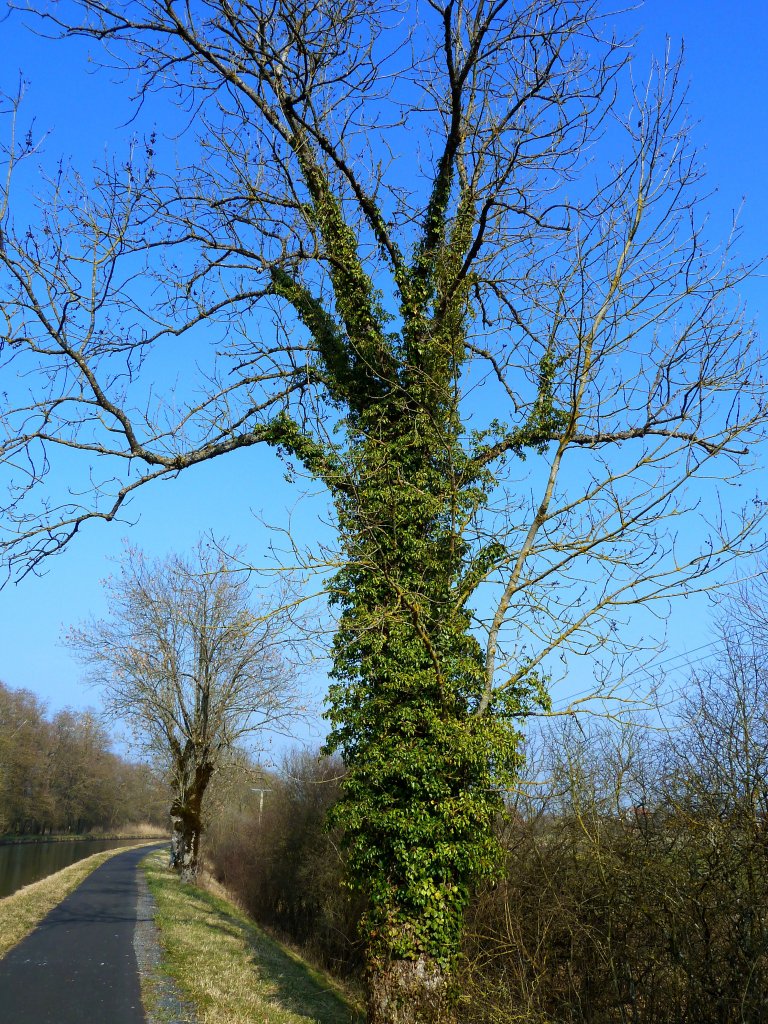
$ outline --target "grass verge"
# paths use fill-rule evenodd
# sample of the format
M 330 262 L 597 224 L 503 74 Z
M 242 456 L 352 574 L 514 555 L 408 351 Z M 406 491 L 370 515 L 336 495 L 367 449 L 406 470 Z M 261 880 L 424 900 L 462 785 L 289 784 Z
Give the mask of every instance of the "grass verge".
M 196 1007 L 199 1024 L 355 1024 L 363 1019 L 332 980 L 271 939 L 231 902 L 206 890 L 180 884 L 176 875 L 166 868 L 162 856 L 152 855 L 143 862 L 149 886 L 157 905 L 156 922 L 159 928 L 163 957 L 162 969 L 173 979 L 182 995 Z
M 30 933 L 37 924 L 93 871 L 108 859 L 133 847 L 122 847 L 117 849 L 98 853 L 77 862 L 52 875 L 31 884 L 0 900 L 0 958 Z M 136 846 L 147 845 L 138 842 Z

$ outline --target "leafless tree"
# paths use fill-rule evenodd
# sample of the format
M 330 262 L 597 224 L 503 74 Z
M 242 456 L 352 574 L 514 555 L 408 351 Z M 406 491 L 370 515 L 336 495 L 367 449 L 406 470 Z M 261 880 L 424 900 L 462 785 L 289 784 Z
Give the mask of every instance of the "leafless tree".
M 247 576 L 217 548 L 201 541 L 191 558 L 173 555 L 161 560 L 150 560 L 139 550 L 128 548 L 119 573 L 105 582 L 110 617 L 92 621 L 68 632 L 67 643 L 89 668 L 92 680 L 101 686 L 107 712 L 132 726 L 137 738 L 167 765 L 173 788 L 171 861 L 185 881 L 195 879 L 198 868 L 204 797 L 212 776 L 237 757 L 237 745 L 264 735 L 265 730 L 285 730 L 301 713 L 296 666 L 290 657 L 295 635 L 288 608 L 255 602 Z
M 675 712 L 668 708 L 665 729 L 650 720 L 621 724 L 603 719 L 559 720 L 544 730 L 538 751 L 536 784 L 521 788 L 506 824 L 507 874 L 501 885 L 486 890 L 472 908 L 466 951 L 475 971 L 467 979 L 466 1021 L 568 1021 L 601 1024 L 618 1020 L 656 1024 L 690 1020 L 706 1022 L 761 1020 L 768 975 L 768 860 L 765 855 L 768 794 L 768 661 L 752 631 L 740 628 L 734 613 L 747 590 L 754 610 L 766 584 L 758 582 L 735 592 L 728 614 L 714 630 L 717 652 L 694 667 Z

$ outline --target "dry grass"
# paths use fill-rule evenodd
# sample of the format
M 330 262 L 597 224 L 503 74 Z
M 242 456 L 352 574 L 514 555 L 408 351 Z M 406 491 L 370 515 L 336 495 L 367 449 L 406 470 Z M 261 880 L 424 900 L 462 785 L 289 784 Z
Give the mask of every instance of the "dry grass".
M 180 884 L 177 877 L 164 866 L 163 858 L 153 855 L 144 862 L 150 888 L 157 903 L 157 918 L 164 955 L 163 968 L 174 980 L 182 993 L 196 1008 L 200 1024 L 352 1024 L 363 1019 L 328 977 L 313 969 L 299 957 L 270 939 L 232 903 L 215 893 Z
M 27 886 L 0 900 L 0 958 L 30 933 L 37 924 L 93 871 L 108 859 L 133 847 L 123 847 L 118 849 L 95 854 L 77 862 L 58 872 Z M 136 846 L 145 845 L 137 842 Z
M 108 830 L 104 833 L 103 838 L 148 839 L 170 840 L 170 834 L 168 829 L 146 822 L 136 822 L 126 824 L 117 829 Z M 94 838 L 101 837 L 99 830 L 94 830 L 92 834 Z
M 169 830 L 147 822 L 137 822 L 124 825 L 114 829 L 95 828 L 89 832 L 80 834 L 64 833 L 48 833 L 44 835 L 26 835 L 7 833 L 0 834 L 0 845 L 12 845 L 87 841 L 91 840 L 146 839 L 170 840 L 171 836 Z

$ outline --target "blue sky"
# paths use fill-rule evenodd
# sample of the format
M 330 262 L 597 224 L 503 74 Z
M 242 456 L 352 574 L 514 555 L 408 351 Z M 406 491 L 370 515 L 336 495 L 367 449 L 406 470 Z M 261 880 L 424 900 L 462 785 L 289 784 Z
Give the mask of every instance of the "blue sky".
M 253 513 L 281 526 L 294 506 L 298 528 L 308 536 L 321 537 L 322 498 L 297 503 L 298 491 L 283 480 L 282 469 L 270 453 L 251 450 L 246 456 L 203 465 L 176 480 L 159 484 L 140 495 L 130 510 L 138 522 L 132 526 L 92 524 L 69 550 L 47 565 L 45 576 L 0 591 L 0 678 L 13 687 L 28 687 L 47 701 L 53 710 L 66 706 L 98 705 L 98 695 L 80 685 L 81 669 L 59 642 L 62 629 L 102 608 L 100 581 L 110 570 L 110 559 L 119 556 L 123 537 L 155 554 L 188 548 L 202 531 L 209 529 L 237 544 L 246 544 L 253 563 L 263 562 L 270 538 Z M 662 53 L 668 34 L 675 46 L 684 38 L 695 137 L 709 173 L 709 186 L 718 189 L 711 202 L 713 224 L 722 230 L 744 197 L 742 255 L 750 259 L 768 250 L 768 68 L 762 43 L 768 35 L 768 4 L 751 0 L 727 4 L 717 0 L 650 0 L 623 21 L 644 30 L 635 53 L 641 78 L 650 52 Z M 55 43 L 32 35 L 17 17 L 0 22 L 0 51 L 7 55 L 0 73 L 0 90 L 13 91 L 20 72 L 30 81 L 27 109 L 36 113 L 38 129 L 50 129 L 45 155 L 52 161 L 59 155 L 87 163 L 109 149 L 119 152 L 126 134 L 124 91 L 89 73 L 84 45 Z M 694 615 L 684 604 L 674 612 L 670 629 L 670 655 L 700 647 L 710 639 L 706 617 L 697 603 Z M 766 317 L 766 279 L 757 279 L 744 290 L 752 314 L 763 325 Z M 319 675 L 314 686 L 319 700 L 324 683 Z

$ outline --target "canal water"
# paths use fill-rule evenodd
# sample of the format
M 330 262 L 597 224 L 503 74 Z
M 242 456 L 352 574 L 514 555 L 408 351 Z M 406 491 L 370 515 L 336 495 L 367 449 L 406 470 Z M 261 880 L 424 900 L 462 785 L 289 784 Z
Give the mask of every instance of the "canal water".
M 0 898 L 7 896 L 24 886 L 56 872 L 78 861 L 95 853 L 136 844 L 137 839 L 117 840 L 88 840 L 38 842 L 0 845 Z

